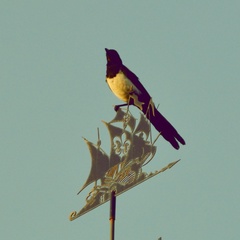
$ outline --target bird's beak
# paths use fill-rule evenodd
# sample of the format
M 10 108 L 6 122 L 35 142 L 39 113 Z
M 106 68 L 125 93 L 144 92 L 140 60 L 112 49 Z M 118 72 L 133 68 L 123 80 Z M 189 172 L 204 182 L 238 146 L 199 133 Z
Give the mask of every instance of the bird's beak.
M 108 49 L 106 48 L 105 47 L 105 51 L 108 52 Z

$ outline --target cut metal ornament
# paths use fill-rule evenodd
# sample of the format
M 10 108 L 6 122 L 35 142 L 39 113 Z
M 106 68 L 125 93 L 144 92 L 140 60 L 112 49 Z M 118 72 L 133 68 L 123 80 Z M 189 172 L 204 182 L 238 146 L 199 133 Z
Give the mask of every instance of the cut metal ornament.
M 92 143 L 85 138 L 84 139 L 89 149 L 92 163 L 89 175 L 86 181 L 78 193 L 82 192 L 88 185 L 94 183 L 93 187 L 86 198 L 86 205 L 78 212 L 71 212 L 69 219 L 71 221 L 77 218 L 110 200 L 111 192 L 114 191 L 117 196 L 126 191 L 145 181 L 170 168 L 178 162 L 179 160 L 172 162 L 160 170 L 153 172 L 147 173 L 142 170 L 142 167 L 150 162 L 156 154 L 157 147 L 154 145 L 157 139 L 152 142 L 151 135 L 151 125 L 144 115 L 140 112 L 140 119 L 136 127 L 136 120 L 127 108 L 126 112 L 119 108 L 114 119 L 109 122 L 103 122 L 107 128 L 110 136 L 111 146 L 109 157 L 101 147 L 101 142 L 99 134 L 97 144 Z M 121 124 L 121 127 L 114 125 Z

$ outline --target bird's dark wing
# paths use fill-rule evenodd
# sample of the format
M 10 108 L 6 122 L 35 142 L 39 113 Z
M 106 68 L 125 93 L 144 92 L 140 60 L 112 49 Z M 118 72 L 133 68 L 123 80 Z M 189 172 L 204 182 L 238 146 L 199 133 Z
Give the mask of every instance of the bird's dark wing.
M 136 75 L 125 66 L 123 64 L 121 68 L 122 71 L 125 75 L 135 86 L 141 93 L 142 96 L 144 96 L 144 98 L 150 98 L 150 96 L 146 89 L 143 86 Z

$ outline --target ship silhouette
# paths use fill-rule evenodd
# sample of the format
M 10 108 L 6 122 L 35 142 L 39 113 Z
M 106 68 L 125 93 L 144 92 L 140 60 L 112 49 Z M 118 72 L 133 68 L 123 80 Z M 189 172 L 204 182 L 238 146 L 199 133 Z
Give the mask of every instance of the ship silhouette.
M 179 160 L 175 161 L 158 171 L 147 173 L 142 170 L 142 167 L 150 162 L 156 154 L 157 147 L 154 145 L 159 136 L 152 142 L 151 125 L 147 118 L 141 113 L 138 123 L 128 109 L 125 111 L 119 108 L 114 119 L 109 122 L 103 121 L 109 133 L 111 146 L 109 156 L 101 147 L 101 141 L 98 131 L 98 140 L 96 144 L 93 143 L 84 138 L 84 140 L 88 147 L 91 157 L 91 167 L 89 175 L 86 181 L 78 193 L 79 194 L 88 186 L 93 183 L 95 184 L 86 198 L 86 205 L 78 212 L 75 211 L 70 214 L 69 218 L 71 221 L 79 217 L 106 202 L 110 199 L 111 192 L 114 191 L 118 195 L 162 172 L 176 164 Z M 114 126 L 117 124 L 122 126 Z

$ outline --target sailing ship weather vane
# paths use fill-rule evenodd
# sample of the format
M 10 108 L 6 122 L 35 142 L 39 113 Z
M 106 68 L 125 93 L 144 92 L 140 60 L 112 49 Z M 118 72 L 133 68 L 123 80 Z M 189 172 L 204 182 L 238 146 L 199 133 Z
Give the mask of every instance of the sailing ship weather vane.
M 179 160 L 170 163 L 165 167 L 160 170 L 148 173 L 144 172 L 142 168 L 152 160 L 156 154 L 157 148 L 155 145 L 156 141 L 160 135 L 172 145 L 175 149 L 179 149 L 179 143 L 184 145 L 185 141 L 176 130 L 158 110 L 155 106 L 149 94 L 140 82 L 137 76 L 124 65 L 117 51 L 105 49 L 106 51 L 107 64 L 106 81 L 113 93 L 125 103 L 114 107 L 116 114 L 114 118 L 109 122 L 102 121 L 108 130 L 110 138 L 110 153 L 108 154 L 102 149 L 100 135 L 98 131 L 98 140 L 96 144 L 93 143 L 84 138 L 90 152 L 92 162 L 89 176 L 79 192 L 80 193 L 91 184 L 95 183 L 86 198 L 86 204 L 79 212 L 74 211 L 70 214 L 69 219 L 73 220 L 77 218 L 108 201 L 113 191 L 118 195 L 124 192 L 175 165 Z M 129 105 L 134 105 L 141 111 L 139 121 L 132 115 L 129 109 Z M 158 137 L 153 142 L 151 136 L 151 126 L 152 124 L 159 133 Z M 122 109 L 123 106 L 127 106 L 127 108 Z

